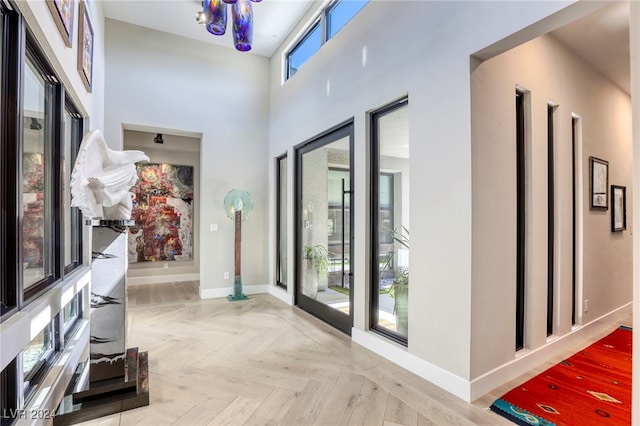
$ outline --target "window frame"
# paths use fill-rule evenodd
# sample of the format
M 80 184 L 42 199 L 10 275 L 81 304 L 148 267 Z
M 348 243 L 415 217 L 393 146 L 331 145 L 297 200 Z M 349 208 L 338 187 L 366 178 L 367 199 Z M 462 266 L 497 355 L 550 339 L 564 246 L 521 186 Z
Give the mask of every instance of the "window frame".
M 63 339 L 62 346 L 66 346 L 69 341 L 71 337 L 75 332 L 79 324 L 80 320 L 83 316 L 83 302 L 82 304 L 85 288 L 76 293 L 73 297 L 61 310 L 60 327 L 62 331 Z M 75 303 L 76 311 L 75 316 L 73 316 L 69 323 L 65 324 L 64 311 L 67 306 L 72 303 Z
M 21 86 L 23 67 L 25 30 L 22 16 L 0 3 L 3 21 L 2 36 L 2 57 L 0 81 L 1 86 L 0 107 L 0 158 L 3 164 L 0 174 L 0 208 L 6 212 L 17 211 L 17 193 L 21 186 L 21 179 L 18 175 L 18 167 L 22 161 L 20 146 L 22 145 L 22 122 L 21 108 L 17 108 L 21 99 Z M 0 323 L 17 312 L 22 304 L 22 287 L 18 284 L 22 278 L 16 265 L 22 264 L 20 259 L 22 246 L 18 239 L 21 227 L 17 215 L 6 214 L 0 220 L 0 229 L 5 238 L 0 239 L 0 250 L 6 255 L 0 257 L 0 300 L 5 300 L 0 305 Z
M 287 290 L 287 282 L 282 280 L 282 267 L 287 268 L 287 265 L 282 265 L 281 246 L 282 246 L 281 235 L 282 228 L 288 231 L 286 220 L 282 224 L 282 206 L 283 202 L 281 197 L 282 189 L 281 187 L 283 182 L 281 178 L 282 166 L 281 167 L 282 161 L 286 161 L 288 172 L 289 164 L 287 153 L 283 154 L 283 155 L 276 157 L 276 278 L 276 285 Z M 286 240 L 284 243 L 284 249 L 286 252 L 288 244 Z M 289 187 L 287 184 L 286 193 L 289 194 Z M 284 184 L 288 183 L 286 175 Z M 283 200 L 286 204 L 288 200 Z
M 291 74 L 291 57 L 295 51 L 305 43 L 316 29 L 319 29 L 320 33 L 320 45 L 315 53 L 308 58 L 310 58 L 321 49 L 324 44 L 323 38 L 324 38 L 325 31 L 323 31 L 322 18 L 317 18 L 312 21 L 312 23 L 297 40 L 290 49 L 289 48 L 286 54 L 286 61 L 285 81 L 289 79 L 299 71 L 297 69 L 295 73 Z M 302 66 L 306 61 L 299 65 Z
M 315 29 L 319 27 L 320 33 L 320 45 L 317 51 L 312 54 L 308 59 L 315 55 L 329 40 L 339 33 L 341 29 L 345 27 L 371 0 L 366 0 L 367 4 L 363 5 L 355 14 L 351 16 L 343 26 L 331 37 L 329 31 L 330 14 L 342 0 L 333 0 L 327 2 L 317 11 L 301 33 L 292 40 L 290 47 L 285 50 L 283 54 L 284 62 L 284 71 L 283 73 L 284 79 L 283 83 L 287 81 L 298 72 L 291 74 L 291 69 L 290 58 L 297 48 L 301 46 Z M 299 66 L 301 67 L 306 61 Z
M 51 341 L 51 346 L 36 363 L 33 368 L 26 375 L 22 372 L 22 389 L 24 400 L 24 407 L 28 404 L 31 398 L 54 362 L 60 351 L 61 346 L 59 322 L 59 314 L 45 326 L 41 332 L 46 331 L 48 327 Z M 20 354 L 22 358 L 24 355 L 24 347 Z M 24 370 L 22 365 L 21 370 Z
M 408 107 L 409 103 L 408 97 L 404 97 L 369 113 L 370 138 L 370 217 L 370 260 L 370 275 L 371 279 L 370 283 L 369 314 L 369 324 L 371 330 L 403 346 L 408 346 L 409 336 L 404 336 L 390 329 L 379 325 L 379 284 L 380 280 L 379 255 L 379 229 L 380 187 L 379 183 L 380 169 L 380 137 L 377 125 L 377 119 L 404 107 Z
M 77 207 L 70 207 L 74 213 L 70 222 L 72 229 L 71 243 L 75 251 L 75 257 L 72 255 L 71 263 L 65 265 L 65 251 L 68 248 L 64 245 L 60 256 L 63 269 L 63 277 L 68 275 L 83 264 L 82 215 Z M 63 112 L 63 117 L 65 111 L 69 113 L 72 119 L 71 146 L 71 157 L 69 163 L 71 167 L 68 173 L 71 174 L 73 165 L 75 164 L 84 132 L 84 119 L 75 106 L 68 98 L 65 98 Z M 64 219 L 65 210 L 62 206 L 61 219 L 62 232 L 61 232 L 60 241 L 64 241 L 65 226 Z M 64 148 L 64 136 L 61 139 L 61 149 L 62 155 Z M 64 161 L 64 154 L 61 157 L 61 171 Z M 61 194 L 61 205 L 63 195 Z M 61 191 L 64 189 L 61 185 Z M 66 185 L 63 181 L 62 185 Z
M 43 247 L 44 251 L 49 250 L 50 254 L 51 269 L 44 278 L 32 285 L 28 289 L 24 288 L 23 269 L 18 267 L 18 284 L 21 290 L 24 305 L 28 304 L 56 282 L 62 278 L 60 241 L 62 224 L 61 209 L 62 194 L 61 179 L 61 151 L 63 108 L 63 99 L 62 86 L 54 76 L 47 64 L 43 61 L 44 56 L 39 50 L 32 35 L 28 32 L 23 63 L 26 68 L 26 60 L 31 61 L 47 84 L 45 90 L 50 91 L 51 113 L 49 119 L 45 116 L 43 130 L 49 131 L 50 137 L 45 139 L 45 168 L 49 168 L 49 182 L 46 189 L 50 191 L 50 218 L 51 222 L 50 239 Z M 23 248 L 24 244 L 23 225 L 23 180 L 24 171 L 22 165 L 22 160 L 24 152 L 24 137 L 22 132 L 19 149 L 20 155 L 20 161 L 17 165 L 19 172 L 19 185 L 17 189 L 18 200 L 16 213 L 19 219 L 18 233 L 19 249 L 17 265 L 23 265 Z M 24 115 L 23 100 L 20 100 L 20 110 L 21 122 L 24 123 Z M 50 155 L 48 160 L 46 154 Z

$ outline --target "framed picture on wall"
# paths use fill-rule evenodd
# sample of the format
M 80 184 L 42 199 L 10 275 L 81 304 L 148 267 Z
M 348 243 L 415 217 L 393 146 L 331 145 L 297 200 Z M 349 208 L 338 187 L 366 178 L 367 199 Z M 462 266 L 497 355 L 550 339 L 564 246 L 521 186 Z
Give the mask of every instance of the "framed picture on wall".
M 626 230 L 626 186 L 611 185 L 611 201 L 612 205 L 611 220 L 611 228 L 612 232 L 616 232 Z
M 593 157 L 589 157 L 590 171 L 590 208 L 598 210 L 608 210 L 608 162 L 604 160 Z
M 72 44 L 73 23 L 75 0 L 46 0 L 46 3 L 52 15 L 54 21 L 61 35 L 66 46 L 71 48 Z
M 80 2 L 79 16 L 78 59 L 78 70 L 81 75 L 84 84 L 88 92 L 92 91 L 93 50 L 94 34 L 88 10 L 84 1 Z

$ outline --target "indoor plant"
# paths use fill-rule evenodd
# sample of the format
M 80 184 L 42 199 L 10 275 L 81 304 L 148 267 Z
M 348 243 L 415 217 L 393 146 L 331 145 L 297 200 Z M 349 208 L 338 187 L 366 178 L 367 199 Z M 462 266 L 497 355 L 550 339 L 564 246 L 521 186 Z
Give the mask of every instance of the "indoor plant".
M 315 297 L 319 288 L 326 288 L 326 285 L 322 286 L 321 281 L 326 279 L 328 270 L 328 251 L 323 245 L 318 244 L 313 246 L 305 245 L 303 251 L 303 258 L 307 260 L 306 277 L 305 282 L 307 289 L 306 294 Z
M 407 336 L 408 332 L 408 301 L 409 271 L 408 267 L 399 267 L 389 290 L 389 294 L 394 300 L 394 314 L 396 317 L 396 330 L 402 335 Z M 409 249 L 409 230 L 403 226 L 401 230 L 393 229 L 392 236 L 395 241 L 407 250 Z

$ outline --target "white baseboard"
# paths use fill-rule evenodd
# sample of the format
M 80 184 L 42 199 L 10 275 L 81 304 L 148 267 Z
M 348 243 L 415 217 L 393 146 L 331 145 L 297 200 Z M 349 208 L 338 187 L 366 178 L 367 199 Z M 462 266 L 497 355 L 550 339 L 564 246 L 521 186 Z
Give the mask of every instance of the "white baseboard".
M 537 349 L 532 350 L 516 359 L 493 370 L 471 381 L 470 386 L 470 401 L 477 399 L 501 385 L 539 366 L 547 360 L 560 355 L 567 350 L 572 350 L 578 344 L 589 336 L 599 326 L 610 323 L 614 323 L 628 316 L 632 312 L 633 304 L 629 303 L 599 318 L 568 333 Z
M 366 332 L 352 327 L 352 341 L 359 344 L 406 369 L 464 400 L 470 403 L 469 394 L 469 382 L 462 378 L 408 352 L 407 349 L 371 332 Z
M 287 304 L 291 306 L 293 305 L 293 295 L 291 295 L 283 288 L 275 285 L 271 285 L 270 287 L 269 285 L 269 293 L 273 296 L 277 298 Z
M 462 399 L 467 402 L 471 402 L 500 386 L 539 366 L 546 361 L 576 347 L 599 327 L 605 324 L 613 324 L 626 317 L 632 312 L 633 304 L 629 303 L 567 334 L 556 339 L 542 347 L 538 348 L 471 381 L 458 376 L 407 352 L 406 348 L 389 341 L 374 333 L 352 328 L 352 340 L 391 361 Z
M 233 293 L 233 287 L 218 288 L 210 289 L 203 289 L 201 286 L 200 291 L 200 295 L 201 299 L 220 298 L 224 297 L 225 298 Z M 264 284 L 260 285 L 247 285 L 243 286 L 243 290 L 246 295 L 269 293 L 270 285 L 268 284 Z
M 183 274 L 165 275 L 155 276 L 133 277 L 127 277 L 127 285 L 131 286 L 162 283 L 175 282 L 192 281 L 196 281 L 200 280 L 200 273 L 191 273 L 189 274 Z

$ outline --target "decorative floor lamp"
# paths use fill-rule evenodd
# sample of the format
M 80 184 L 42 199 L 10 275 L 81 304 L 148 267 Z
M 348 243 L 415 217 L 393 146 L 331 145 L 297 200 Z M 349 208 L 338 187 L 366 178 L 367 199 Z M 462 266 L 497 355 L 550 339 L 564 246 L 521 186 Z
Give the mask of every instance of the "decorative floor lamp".
M 234 262 L 235 268 L 235 277 L 233 289 L 233 294 L 228 296 L 228 301 L 234 301 L 245 300 L 249 298 L 243 292 L 241 277 L 241 223 L 247 219 L 253 208 L 253 204 L 251 200 L 250 195 L 247 191 L 232 189 L 226 195 L 224 199 L 224 209 L 226 214 L 231 220 L 235 221 L 235 258 Z

